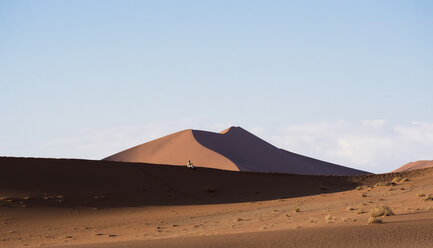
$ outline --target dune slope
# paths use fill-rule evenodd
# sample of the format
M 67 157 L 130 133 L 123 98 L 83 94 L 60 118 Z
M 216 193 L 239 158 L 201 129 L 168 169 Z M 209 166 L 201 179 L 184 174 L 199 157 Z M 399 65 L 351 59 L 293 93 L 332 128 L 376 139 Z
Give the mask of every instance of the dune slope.
M 399 168 L 394 171 L 395 172 L 408 171 L 412 170 L 428 168 L 433 167 L 433 160 L 421 160 L 419 161 L 411 162 L 406 164 Z
M 136 162 L 156 164 L 185 165 L 188 160 L 192 160 L 196 164 L 202 167 L 214 168 L 227 170 L 238 171 L 238 167 L 231 161 L 225 157 L 203 146 L 197 142 L 193 135 L 193 130 L 185 130 L 136 146 L 103 159 L 109 161 L 132 162 Z

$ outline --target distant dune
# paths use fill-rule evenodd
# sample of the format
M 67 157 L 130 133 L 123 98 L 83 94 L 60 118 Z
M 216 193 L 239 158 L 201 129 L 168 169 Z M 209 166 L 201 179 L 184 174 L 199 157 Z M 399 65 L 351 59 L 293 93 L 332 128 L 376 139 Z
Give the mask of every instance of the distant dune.
M 284 173 L 310 175 L 353 175 L 370 174 L 367 172 L 330 163 L 304 156 L 281 149 L 270 144 L 245 130 L 240 127 L 231 127 L 219 133 L 189 129 L 182 131 L 136 146 L 103 159 L 109 161 L 132 162 L 159 164 L 184 165 L 190 159 L 196 166 L 235 171 L 263 172 Z
M 394 171 L 395 172 L 407 171 L 412 170 L 428 168 L 433 167 L 433 160 L 421 160 L 419 161 L 411 162 L 406 164 L 399 168 Z

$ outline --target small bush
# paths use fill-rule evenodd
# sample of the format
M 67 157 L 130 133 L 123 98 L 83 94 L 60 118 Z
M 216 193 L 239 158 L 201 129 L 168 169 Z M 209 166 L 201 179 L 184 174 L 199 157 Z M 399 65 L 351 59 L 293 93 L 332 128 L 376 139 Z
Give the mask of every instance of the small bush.
M 360 208 L 355 212 L 358 214 L 363 214 L 364 213 L 362 209 Z
M 405 182 L 410 180 L 407 178 L 403 178 L 399 181 L 401 182 Z
M 367 197 L 367 194 L 366 193 L 362 193 L 361 196 L 362 197 Z
M 368 224 L 379 224 L 383 223 L 383 220 L 380 218 L 370 217 L 368 220 Z
M 375 187 L 380 186 L 388 186 L 395 185 L 395 182 L 380 182 L 378 183 L 377 184 L 376 182 Z
M 362 187 L 360 186 L 358 186 L 354 189 L 358 190 L 362 190 Z
M 327 223 L 331 222 L 333 218 L 330 214 L 329 214 L 325 216 L 325 219 Z
M 292 211 L 296 212 L 300 212 L 300 208 L 296 207 L 292 209 L 294 210 Z
M 383 206 L 383 205 L 381 206 L 376 206 L 375 208 L 371 209 L 370 214 L 371 217 L 375 218 L 383 216 L 389 216 L 394 215 L 393 211 L 387 206 Z
M 417 192 L 416 196 L 419 197 L 425 197 L 426 195 L 422 192 Z
M 394 177 L 391 182 L 396 183 L 401 181 L 403 179 L 399 177 Z
M 433 196 L 432 195 L 428 195 L 426 196 L 425 196 L 424 200 L 426 201 L 433 200 Z

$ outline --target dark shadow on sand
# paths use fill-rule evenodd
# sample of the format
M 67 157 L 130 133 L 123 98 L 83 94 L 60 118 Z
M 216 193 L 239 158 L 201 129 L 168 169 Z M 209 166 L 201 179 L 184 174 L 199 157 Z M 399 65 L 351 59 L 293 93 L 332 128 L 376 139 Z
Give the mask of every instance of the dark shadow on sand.
M 153 165 L 149 164 L 70 159 L 56 159 L 0 157 L 0 192 L 4 198 L 0 201 L 0 207 L 48 207 L 83 208 L 107 208 L 176 205 L 187 205 L 233 203 L 270 200 L 322 194 L 350 190 L 363 183 L 364 179 L 373 183 L 384 178 L 375 179 L 378 175 L 350 176 L 316 176 L 264 173 L 237 172 L 203 168 L 192 170 L 185 167 L 165 165 Z

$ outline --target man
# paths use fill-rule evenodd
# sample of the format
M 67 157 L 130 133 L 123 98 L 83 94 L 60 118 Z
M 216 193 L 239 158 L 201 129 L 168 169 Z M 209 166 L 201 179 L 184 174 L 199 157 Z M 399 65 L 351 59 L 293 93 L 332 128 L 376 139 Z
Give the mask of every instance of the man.
M 191 161 L 189 159 L 187 163 L 187 168 L 194 169 L 195 169 L 195 167 Z

